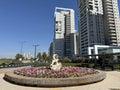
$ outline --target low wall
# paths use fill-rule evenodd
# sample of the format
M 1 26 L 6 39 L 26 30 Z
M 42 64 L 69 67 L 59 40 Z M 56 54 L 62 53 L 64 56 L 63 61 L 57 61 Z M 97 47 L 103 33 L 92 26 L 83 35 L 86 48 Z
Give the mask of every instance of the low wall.
M 82 76 L 82 77 L 66 78 L 35 78 L 22 76 L 11 73 L 13 72 L 7 73 L 5 74 L 4 78 L 9 81 L 17 84 L 24 85 L 33 86 L 42 87 L 40 86 L 45 87 L 55 87 L 70 86 L 80 85 L 94 83 L 102 80 L 105 79 L 106 75 L 107 74 L 101 71 L 99 71 L 99 73 L 88 75 Z

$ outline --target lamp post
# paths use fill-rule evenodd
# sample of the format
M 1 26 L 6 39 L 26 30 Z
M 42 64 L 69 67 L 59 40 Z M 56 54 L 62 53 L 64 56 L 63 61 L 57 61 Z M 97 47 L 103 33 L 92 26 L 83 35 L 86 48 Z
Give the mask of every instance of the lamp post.
M 34 59 L 36 59 L 36 48 L 40 45 L 36 44 L 32 46 L 34 46 Z

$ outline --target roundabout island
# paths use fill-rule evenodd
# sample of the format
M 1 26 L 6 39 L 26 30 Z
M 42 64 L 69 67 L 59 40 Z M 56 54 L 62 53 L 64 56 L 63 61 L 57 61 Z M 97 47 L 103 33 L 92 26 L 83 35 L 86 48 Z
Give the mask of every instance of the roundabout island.
M 93 69 L 94 68 L 84 68 L 80 67 L 66 66 L 61 66 L 63 65 L 59 62 L 58 57 L 59 56 L 55 55 L 53 57 L 54 60 L 52 62 L 50 66 L 33 67 L 26 68 L 15 70 L 12 72 L 7 73 L 4 75 L 4 79 L 8 81 L 12 82 L 16 84 L 28 86 L 45 87 L 57 87 L 74 86 L 88 84 L 95 83 L 105 79 L 106 77 L 106 73 L 102 71 Z
M 18 75 L 12 72 L 6 73 L 4 77 L 5 79 L 16 84 L 30 86 L 45 87 L 57 87 L 70 86 L 74 86 L 78 85 L 89 84 L 93 83 L 98 82 L 105 79 L 106 75 L 104 72 L 100 71 L 96 71 L 95 73 L 88 73 L 90 74 L 85 73 L 80 76 L 76 77 L 71 76 L 73 77 L 56 78 L 42 78 L 27 76 L 23 75 L 22 77 L 22 75 Z

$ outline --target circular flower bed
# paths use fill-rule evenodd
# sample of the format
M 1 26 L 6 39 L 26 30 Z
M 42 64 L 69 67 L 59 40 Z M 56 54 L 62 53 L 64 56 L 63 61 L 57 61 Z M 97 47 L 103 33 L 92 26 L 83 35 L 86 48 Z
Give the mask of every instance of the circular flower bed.
M 63 67 L 59 70 L 61 71 L 55 71 L 51 69 L 48 67 L 37 67 L 25 68 L 17 70 L 14 71 L 14 74 L 25 76 L 29 77 L 42 78 L 64 78 L 75 77 L 79 77 L 87 75 L 92 74 L 98 73 L 99 72 L 94 69 L 90 68 L 82 68 L 69 66 L 67 67 Z
M 80 85 L 94 83 L 102 80 L 105 79 L 106 75 L 104 72 L 90 68 L 85 68 L 73 67 L 69 66 L 67 67 L 63 67 L 59 70 L 61 71 L 55 71 L 51 69 L 49 68 L 51 67 L 36 67 L 26 68 L 15 70 L 12 72 L 6 73 L 4 77 L 5 80 L 18 84 L 22 85 L 35 86 L 40 87 L 38 86 L 47 87 L 56 87 L 69 86 Z

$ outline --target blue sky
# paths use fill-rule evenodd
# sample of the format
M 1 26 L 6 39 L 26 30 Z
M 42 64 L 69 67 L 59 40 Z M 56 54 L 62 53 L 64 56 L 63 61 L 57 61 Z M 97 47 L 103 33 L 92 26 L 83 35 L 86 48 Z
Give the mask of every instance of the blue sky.
M 55 7 L 62 7 L 75 9 L 77 14 L 77 4 L 76 0 L 0 0 L 0 57 L 8 57 L 15 56 L 17 52 L 18 53 L 20 52 L 21 44 L 22 41 L 26 41 L 27 42 L 23 44 L 23 52 L 29 52 L 34 53 L 34 49 L 33 45 L 35 44 L 39 44 L 41 46 L 37 47 L 37 52 L 44 52 L 44 51 L 48 52 L 48 50 L 50 43 L 53 39 L 54 25 L 54 13 Z M 76 26 L 77 28 L 77 23 Z
M 77 25 L 77 0 L 0 0 L 0 57 L 8 57 L 15 56 L 17 52 L 18 53 L 19 53 L 21 48 L 21 42 L 25 41 L 27 42 L 23 44 L 23 52 L 31 52 L 32 54 L 34 53 L 34 49 L 33 45 L 35 44 L 39 44 L 41 46 L 37 47 L 37 52 L 42 52 L 46 51 L 47 52 L 51 41 L 53 40 L 54 24 L 54 13 L 55 7 L 60 7 L 71 8 L 75 10 L 76 28 L 76 30 L 78 26 Z M 119 2 L 120 5 L 120 0 L 118 0 Z

